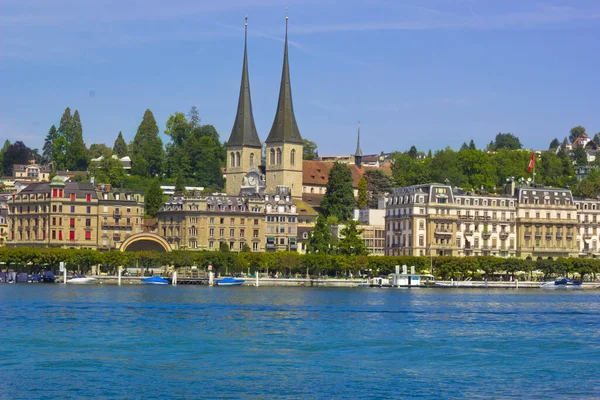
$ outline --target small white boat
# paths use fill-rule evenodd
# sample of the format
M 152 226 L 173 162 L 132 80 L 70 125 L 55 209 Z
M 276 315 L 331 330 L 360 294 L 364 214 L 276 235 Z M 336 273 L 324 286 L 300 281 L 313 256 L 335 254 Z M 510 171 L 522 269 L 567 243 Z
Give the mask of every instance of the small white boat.
M 71 278 L 67 280 L 67 283 L 74 284 L 92 284 L 96 282 L 96 278 L 87 277 L 83 275 L 79 274 L 74 274 Z
M 540 288 L 547 290 L 582 290 L 582 281 L 575 281 L 571 279 L 564 277 L 558 277 L 553 281 L 544 283 Z

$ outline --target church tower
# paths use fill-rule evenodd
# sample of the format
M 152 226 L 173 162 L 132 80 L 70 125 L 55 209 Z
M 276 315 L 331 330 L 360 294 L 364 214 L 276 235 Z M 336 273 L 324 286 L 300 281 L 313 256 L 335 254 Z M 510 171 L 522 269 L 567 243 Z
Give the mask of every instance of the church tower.
M 288 18 L 286 14 L 286 27 L 283 66 L 277 110 L 271 130 L 266 141 L 266 171 L 267 193 L 275 193 L 277 187 L 282 185 L 290 188 L 292 197 L 298 198 L 302 196 L 303 141 L 298 128 L 293 108 L 288 59 Z
M 235 121 L 231 134 L 227 143 L 227 165 L 226 194 L 235 196 L 239 195 L 243 180 L 247 173 L 252 169 L 257 169 L 261 161 L 261 153 L 262 145 L 258 136 L 253 115 L 251 101 L 248 71 L 247 48 L 247 18 L 246 16 L 245 27 L 245 35 L 243 65 L 241 84 L 236 117 Z
M 360 147 L 360 120 L 358 123 L 358 132 L 357 145 L 356 150 L 354 156 L 354 162 L 358 169 L 361 169 L 362 165 L 362 155 L 363 157 L 362 151 Z

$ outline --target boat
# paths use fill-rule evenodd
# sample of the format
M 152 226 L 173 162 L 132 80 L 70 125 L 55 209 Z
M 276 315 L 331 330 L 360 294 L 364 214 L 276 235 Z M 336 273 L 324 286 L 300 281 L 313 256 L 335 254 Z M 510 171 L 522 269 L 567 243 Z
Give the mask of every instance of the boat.
M 54 283 L 55 281 L 55 277 L 52 271 L 48 270 L 46 272 L 45 270 L 42 276 L 41 281 L 41 282 L 46 283 Z
M 16 282 L 19 283 L 27 283 L 29 278 L 27 273 L 23 272 L 21 273 L 19 273 L 16 277 Z
M 246 281 L 243 279 L 238 279 L 230 277 L 226 277 L 221 279 L 216 280 L 217 285 L 220 286 L 237 286 L 241 285 Z
M 81 274 L 74 274 L 71 278 L 66 281 L 66 283 L 75 284 L 92 284 L 96 282 L 96 279 L 91 277 L 87 277 Z
M 169 281 L 159 276 L 154 276 L 152 277 L 142 278 L 141 281 L 142 283 L 146 284 L 165 285 L 169 284 Z
M 573 280 L 569 278 L 560 276 L 553 281 L 545 283 L 539 288 L 549 290 L 578 290 L 582 289 L 582 282 Z
M 39 283 L 41 279 L 41 276 L 39 274 L 35 273 L 36 274 L 32 274 L 27 281 L 29 283 Z
M 6 273 L 1 271 L 0 272 L 0 283 L 5 283 L 7 278 Z

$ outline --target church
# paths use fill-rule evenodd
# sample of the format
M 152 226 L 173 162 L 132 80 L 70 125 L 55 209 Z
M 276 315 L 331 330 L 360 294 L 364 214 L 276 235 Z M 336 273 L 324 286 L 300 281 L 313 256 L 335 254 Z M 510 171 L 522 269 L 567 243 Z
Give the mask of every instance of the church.
M 293 106 L 288 57 L 288 18 L 286 15 L 286 27 L 282 73 L 277 107 L 272 127 L 265 141 L 265 162 L 262 166 L 262 145 L 256 129 L 252 108 L 248 68 L 247 45 L 247 21 L 245 25 L 245 36 L 242 75 L 236 118 L 227 144 L 226 193 L 231 196 L 262 194 L 271 194 L 285 192 L 295 199 L 301 199 L 302 193 L 303 165 L 302 161 L 303 149 L 303 140 L 296 121 Z

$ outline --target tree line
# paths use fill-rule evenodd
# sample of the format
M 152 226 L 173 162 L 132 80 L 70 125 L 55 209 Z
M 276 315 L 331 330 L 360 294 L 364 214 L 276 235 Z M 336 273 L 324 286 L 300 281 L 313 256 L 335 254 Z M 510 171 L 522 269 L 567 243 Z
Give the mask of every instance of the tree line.
M 3 270 L 32 273 L 48 269 L 56 271 L 61 261 L 66 262 L 67 269 L 89 274 L 93 267 L 99 265 L 102 272 L 115 274 L 119 266 L 152 269 L 171 266 L 177 269 L 193 266 L 206 270 L 210 264 L 216 272 L 222 274 L 251 272 L 276 273 L 286 276 L 297 274 L 319 276 L 346 276 L 350 274 L 368 276 L 384 276 L 394 272 L 396 265 L 414 266 L 417 274 L 431 273 L 431 266 L 436 278 L 447 280 L 453 278 L 491 279 L 498 275 L 518 277 L 524 275 L 528 277 L 535 271 L 541 272 L 545 280 L 558 275 L 577 276 L 585 280 L 596 280 L 596 275 L 600 273 L 600 259 L 562 258 L 554 260 L 547 259 L 535 261 L 512 258 L 508 259 L 488 256 L 474 257 L 450 257 L 384 256 L 374 257 L 339 254 L 327 254 L 319 253 L 302 255 L 295 252 L 274 252 L 258 253 L 250 252 L 204 251 L 198 252 L 181 250 L 166 253 L 153 251 L 125 252 L 116 251 L 100 252 L 93 250 L 59 249 L 54 248 L 17 248 L 0 248 L 0 263 L 4 263 Z

